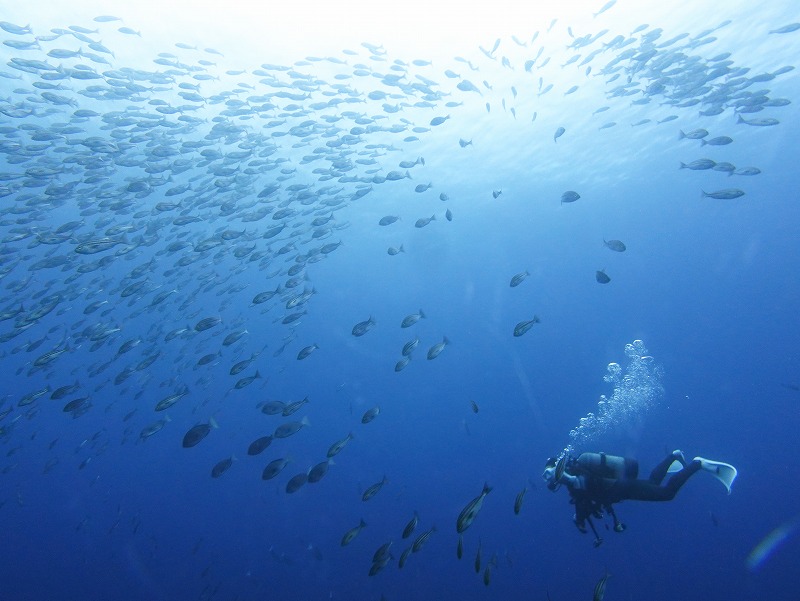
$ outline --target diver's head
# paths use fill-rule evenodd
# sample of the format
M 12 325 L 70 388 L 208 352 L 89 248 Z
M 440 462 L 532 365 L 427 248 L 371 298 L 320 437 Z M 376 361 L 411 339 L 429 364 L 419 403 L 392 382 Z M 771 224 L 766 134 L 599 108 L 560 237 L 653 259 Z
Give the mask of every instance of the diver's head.
M 547 482 L 547 488 L 552 491 L 556 491 L 558 487 L 558 483 L 556 479 L 556 473 L 557 459 L 552 457 L 547 460 L 545 465 L 545 469 L 541 477 Z

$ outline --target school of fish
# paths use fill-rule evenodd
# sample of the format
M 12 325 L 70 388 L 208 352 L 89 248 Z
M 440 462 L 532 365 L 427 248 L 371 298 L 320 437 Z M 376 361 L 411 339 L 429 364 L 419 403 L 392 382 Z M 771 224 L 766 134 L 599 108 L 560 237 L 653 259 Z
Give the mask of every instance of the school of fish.
M 225 432 L 235 410 L 266 420 L 262 436 L 250 441 L 230 436 L 230 453 L 203 469 L 213 478 L 225 478 L 228 470 L 250 470 L 254 482 L 274 479 L 290 495 L 347 469 L 346 449 L 359 444 L 356 429 L 383 419 L 379 404 L 366 411 L 350 431 L 326 431 L 331 447 L 317 464 L 293 465 L 289 452 L 314 421 L 315 400 L 300 391 L 294 399 L 273 399 L 263 392 L 276 361 L 305 361 L 347 351 L 321 346 L 303 323 L 325 291 L 315 289 L 311 276 L 353 236 L 365 236 L 340 215 L 392 187 L 431 199 L 430 212 L 413 216 L 400 205 L 371 225 L 396 233 L 397 243 L 386 251 L 398 261 L 413 251 L 402 243 L 413 229 L 435 238 L 445 227 L 458 228 L 458 203 L 415 148 L 422 138 L 449 132 L 455 151 L 468 152 L 479 142 L 459 137 L 459 106 L 478 102 L 492 119 L 501 110 L 524 126 L 536 121 L 537 111 L 522 111 L 524 94 L 533 103 L 544 94 L 581 95 L 580 84 L 565 86 L 547 79 L 550 60 L 582 76 L 603 78 L 607 104 L 594 111 L 600 115 L 615 106 L 658 104 L 670 114 L 629 125 L 671 128 L 687 113 L 710 118 L 727 112 L 737 117 L 729 129 L 674 129 L 674 142 L 687 156 L 675 169 L 697 180 L 697 195 L 705 202 L 740 202 L 759 167 L 728 163 L 724 149 L 735 142 L 737 128 L 774 128 L 790 99 L 774 96 L 766 86 L 794 67 L 777 63 L 772 70 L 755 72 L 735 62 L 730 52 L 707 55 L 704 46 L 724 36 L 726 21 L 697 34 L 673 33 L 645 25 L 624 34 L 601 28 L 580 34 L 556 23 L 526 39 L 500 39 L 468 58 L 456 56 L 447 70 L 422 58 L 393 58 L 383 46 L 366 43 L 325 57 L 307 57 L 290 65 L 260 63 L 223 71 L 217 67 L 225 51 L 177 43 L 152 58 L 152 69 L 131 68 L 115 59 L 114 37 L 146 35 L 110 16 L 98 16 L 91 25 L 36 31 L 22 25 L 0 21 L 6 61 L 0 70 L 0 285 L 0 357 L 24 356 L 23 366 L 6 375 L 6 391 L 0 403 L 0 440 L 23 453 L 40 414 L 56 410 L 90 423 L 94 433 L 74 455 L 75 469 L 98 464 L 110 444 L 142 444 L 191 449 Z M 401 569 L 433 538 L 455 535 L 428 522 L 419 534 L 420 514 L 408 507 L 413 516 L 396 539 L 410 542 L 395 558 L 392 538 L 364 559 L 364 575 L 375 576 L 394 562 Z M 334 324 L 352 341 L 383 327 L 413 332 L 420 321 L 434 324 L 442 308 L 413 305 L 401 323 L 388 323 L 378 308 L 358 321 Z M 437 365 L 458 333 L 442 332 L 425 342 L 415 333 L 385 364 L 397 373 L 414 367 L 418 352 Z M 377 472 L 354 503 L 353 524 L 343 524 L 341 546 L 350 548 L 367 525 L 356 509 L 392 487 L 391 475 Z M 456 518 L 457 557 L 464 553 L 464 538 L 484 505 L 494 503 L 488 483 Z M 508 325 L 507 336 L 517 338 L 547 325 L 547 317 L 532 310 Z M 532 266 L 510 265 L 505 280 L 516 295 L 535 285 Z M 599 200 L 582 188 L 546 200 L 566 212 Z M 603 241 L 611 267 L 619 253 L 636 253 L 610 231 Z M 226 399 L 202 403 L 204 388 L 220 376 L 227 379 Z M 565 144 L 575 128 L 566 123 L 555 131 L 533 133 L 552 146 Z M 513 72 L 518 83 L 500 93 L 488 80 L 495 69 Z M 499 555 L 483 565 L 479 540 L 474 567 L 488 586 Z M 587 278 L 614 285 L 604 266 L 586 265 Z M 55 439 L 45 474 L 61 462 Z M 772 28 L 768 35 L 785 35 L 799 29 L 794 24 Z M 536 41 L 558 32 L 568 47 Z M 607 575 L 594 588 L 594 599 L 603 599 Z M 527 486 L 514 500 L 513 513 L 520 514 Z M 502 202 L 500 188 L 484 192 L 488 201 Z M 154 364 L 171 365 L 170 373 L 154 377 Z M 722 187 L 710 176 L 721 173 L 733 183 Z M 608 121 L 598 129 L 620 129 L 619 121 Z M 611 0 L 595 17 L 614 7 Z

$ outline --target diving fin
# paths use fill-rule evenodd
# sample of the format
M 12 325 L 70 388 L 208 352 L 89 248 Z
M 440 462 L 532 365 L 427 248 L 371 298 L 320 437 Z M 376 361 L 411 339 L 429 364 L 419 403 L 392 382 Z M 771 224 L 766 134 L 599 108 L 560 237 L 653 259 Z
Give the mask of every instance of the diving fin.
M 685 466 L 682 464 L 677 460 L 676 460 L 672 462 L 667 471 L 668 474 L 671 474 L 676 473 L 681 471 Z
M 709 472 L 724 484 L 729 494 L 730 494 L 732 485 L 738 473 L 735 467 L 729 464 L 721 462 L 709 460 L 701 457 L 695 457 L 696 461 L 700 461 L 701 468 L 705 471 Z
M 671 453 L 675 460 L 670 464 L 667 473 L 671 474 L 676 473 L 680 471 L 686 466 L 686 462 L 683 454 L 681 450 L 676 450 Z

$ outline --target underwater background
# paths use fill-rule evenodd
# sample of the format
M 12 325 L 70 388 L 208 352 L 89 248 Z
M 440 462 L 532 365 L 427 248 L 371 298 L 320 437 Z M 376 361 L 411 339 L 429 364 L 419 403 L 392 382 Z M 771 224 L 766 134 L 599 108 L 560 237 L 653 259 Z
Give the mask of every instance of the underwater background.
M 602 599 L 797 599 L 799 456 L 794 450 L 800 393 L 800 215 L 798 187 L 800 12 L 793 2 L 576 2 L 525 8 L 508 1 L 466 10 L 443 3 L 304 4 L 59 2 L 36 1 L 0 8 L 0 358 L 0 504 L 2 601 L 53 599 Z M 672 449 L 734 464 L 740 472 L 730 495 L 710 474 L 696 474 L 670 503 L 623 502 L 616 510 L 628 530 L 616 534 L 599 521 L 602 546 L 576 530 L 566 491 L 549 492 L 540 477 L 547 459 L 569 449 L 635 457 L 644 475 Z M 459 537 L 455 520 L 489 485 L 474 523 Z

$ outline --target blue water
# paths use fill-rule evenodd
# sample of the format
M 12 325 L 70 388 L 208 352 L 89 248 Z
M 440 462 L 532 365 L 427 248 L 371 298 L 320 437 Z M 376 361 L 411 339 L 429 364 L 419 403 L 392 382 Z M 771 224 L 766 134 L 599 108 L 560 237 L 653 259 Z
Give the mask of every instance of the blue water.
M 594 19 L 592 10 L 498 39 L 493 30 L 460 46 L 393 46 L 354 32 L 327 48 L 248 48 L 240 38 L 206 40 L 172 20 L 124 21 L 93 22 L 112 7 L 9 11 L 3 19 L 0 76 L 0 223 L 2 400 L 0 406 L 1 600 L 55 599 L 586 599 L 607 572 L 606 599 L 796 599 L 793 571 L 798 564 L 796 423 L 800 401 L 799 338 L 798 77 L 800 31 L 775 32 L 800 20 L 792 2 L 645 9 L 620 1 Z M 644 475 L 671 449 L 732 463 L 740 470 L 731 495 L 709 474 L 699 472 L 670 503 L 623 502 L 616 511 L 628 529 L 619 535 L 599 524 L 602 546 L 575 529 L 566 491 L 549 492 L 540 478 L 546 460 L 572 443 L 572 452 L 601 451 L 637 458 Z M 610 362 L 629 370 L 626 344 L 646 346 L 648 376 L 634 395 L 603 380 Z M 286 482 L 324 460 L 330 445 L 353 434 L 321 480 L 287 494 Z M 486 483 L 492 487 L 457 556 L 456 517 Z M 247 446 L 284 423 L 305 418 L 309 424 L 251 457 Z M 603 396 L 615 403 L 615 415 L 570 436 Z M 193 448 L 181 447 L 187 430 L 212 418 L 218 426 Z M 262 413 L 264 402 L 310 400 L 290 417 Z M 375 551 L 390 540 L 393 559 L 378 574 L 368 575 Z M 428 541 L 398 569 L 399 556 L 419 534 L 435 527 Z M 278 477 L 264 482 L 261 470 L 278 457 L 290 460 Z M 79 244 L 108 238 L 113 247 L 82 255 Z M 420 338 L 407 366 L 396 372 L 404 343 Z M 153 411 L 159 401 L 185 388 L 189 392 L 164 412 Z M 706 157 L 722 170 L 677 168 Z M 363 519 L 367 526 L 345 547 L 341 537 Z M 416 510 L 420 523 L 410 539 L 400 535 Z M 520 337 L 513 328 L 536 315 L 541 321 Z M 232 457 L 231 469 L 212 479 L 212 466 Z M 351 329 L 371 317 L 376 325 L 358 338 Z M 406 329 L 399 323 L 422 308 L 425 317 Z M 361 501 L 365 489 L 387 479 L 373 499 Z M 285 303 L 302 291 L 314 293 L 293 309 Z M 222 321 L 204 332 L 194 326 L 208 316 Z M 702 197 L 726 190 L 745 193 L 732 199 Z M 279 289 L 273 299 L 253 305 L 256 294 Z M 627 250 L 614 253 L 603 240 L 622 240 Z M 448 344 L 433 360 L 425 355 L 446 337 Z M 256 355 L 240 374 L 229 374 L 234 364 Z M 73 392 L 52 400 L 54 390 L 76 383 Z M 764 125 L 736 123 L 738 118 L 777 120 Z M 678 136 L 702 128 L 709 134 L 695 140 Z M 568 189 L 581 194 L 574 203 L 559 202 Z M 361 415 L 377 406 L 381 413 L 365 425 Z M 242 339 L 224 346 L 225 336 L 245 329 Z M 62 408 L 79 397 L 86 399 L 74 413 Z M 218 245 L 202 253 L 196 245 L 211 238 Z M 161 419 L 164 427 L 148 437 L 143 431 Z M 390 226 L 377 225 L 387 214 L 401 217 Z M 50 301 L 55 306 L 41 318 L 33 313 Z M 297 353 L 312 344 L 319 347 L 301 361 Z M 272 239 L 263 234 L 280 223 L 285 228 Z M 140 291 L 123 297 L 124 288 L 139 281 Z M 722 135 L 730 144 L 700 145 Z M 526 488 L 518 516 L 513 501 Z M 480 92 L 458 89 L 468 79 Z

